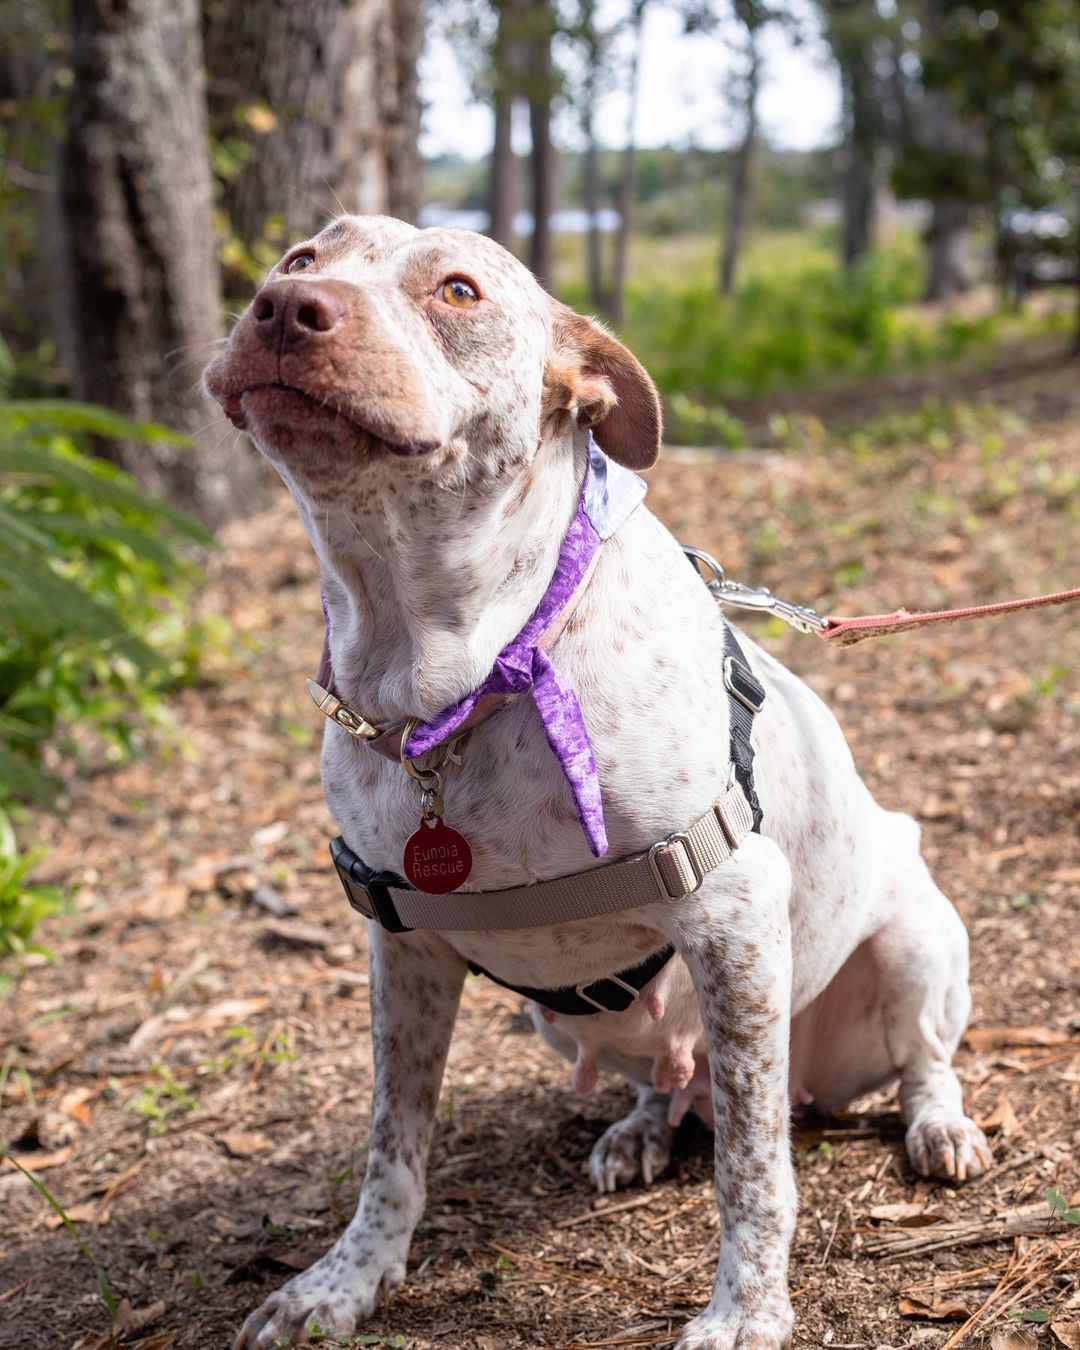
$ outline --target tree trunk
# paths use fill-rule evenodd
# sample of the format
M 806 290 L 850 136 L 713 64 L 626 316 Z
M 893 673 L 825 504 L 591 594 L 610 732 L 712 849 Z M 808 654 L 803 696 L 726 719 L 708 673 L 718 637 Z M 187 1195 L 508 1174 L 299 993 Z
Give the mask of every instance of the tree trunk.
M 924 299 L 931 301 L 944 301 L 969 288 L 972 283 L 965 264 L 965 233 L 968 215 L 967 205 L 954 195 L 949 195 L 939 173 L 936 177 L 932 217 L 926 241 L 928 256 L 928 277 Z M 959 156 L 965 151 L 964 129 L 954 110 L 951 96 L 941 88 L 927 88 L 924 93 L 921 135 L 932 154 Z M 942 0 L 924 0 L 922 22 L 926 41 L 934 48 L 942 41 Z
M 757 103 L 760 79 L 760 55 L 756 31 L 751 27 L 747 28 L 747 51 L 748 63 L 745 84 L 744 117 L 744 134 L 734 158 L 727 226 L 724 239 L 719 282 L 721 294 L 726 296 L 732 293 L 744 237 L 751 190 L 753 162 L 758 132 L 758 118 Z
M 491 237 L 508 249 L 512 249 L 515 241 L 514 221 L 515 213 L 515 161 L 512 144 L 513 100 L 508 92 L 497 89 L 494 96 L 494 136 L 489 174 L 489 208 Z
M 538 0 L 529 16 L 529 65 L 528 74 L 531 141 L 530 172 L 532 191 L 533 228 L 530 250 L 530 268 L 543 285 L 549 288 L 553 285 L 553 255 L 551 221 L 555 190 L 555 158 L 551 135 L 552 105 L 555 89 L 555 78 L 551 51 L 556 21 L 552 0 Z
M 599 311 L 605 310 L 607 303 L 603 274 L 602 242 L 599 222 L 600 200 L 599 167 L 599 153 L 590 109 L 585 127 L 586 143 L 583 161 L 583 200 L 588 219 L 586 241 L 586 257 L 588 292 L 592 308 Z
M 613 325 L 621 324 L 625 314 L 625 287 L 629 264 L 629 245 L 633 222 L 636 188 L 636 129 L 640 90 L 640 71 L 644 16 L 647 0 L 634 0 L 630 18 L 633 34 L 632 54 L 628 82 L 628 104 L 626 134 L 622 159 L 618 208 L 620 218 L 615 237 L 614 264 L 609 311 Z
M 72 378 L 76 395 L 139 419 L 155 419 L 193 435 L 197 449 L 121 445 L 111 452 L 147 486 L 212 523 L 257 504 L 263 475 L 253 455 L 217 447 L 224 439 L 220 410 L 188 392 L 221 330 L 217 264 L 213 234 L 198 0 L 73 0 L 72 92 L 62 164 L 63 194 L 71 268 L 74 363 Z
M 492 100 L 494 119 L 494 135 L 489 169 L 488 202 L 491 237 L 508 249 L 512 249 L 515 241 L 514 219 L 516 208 L 516 167 L 512 141 L 517 36 L 514 30 L 512 0 L 499 0 L 496 6 L 498 25 L 492 53 Z
M 934 201 L 928 239 L 928 279 L 924 298 L 929 301 L 947 300 L 970 287 L 971 283 L 965 256 L 967 208 L 964 202 L 954 199 Z
M 840 73 L 843 102 L 843 142 L 838 159 L 841 218 L 841 258 L 846 268 L 870 251 L 873 242 L 878 149 L 882 134 L 882 117 L 875 67 L 875 43 L 881 19 L 873 0 L 824 0 L 827 37 Z
M 845 116 L 846 129 L 842 157 L 841 196 L 842 218 L 841 256 L 845 267 L 849 267 L 869 252 L 873 242 L 875 196 L 876 120 L 871 79 L 860 58 L 844 73 Z
M 231 227 L 245 245 L 272 255 L 320 228 L 327 216 L 342 210 L 415 218 L 420 205 L 421 169 L 417 145 L 420 121 L 416 68 L 422 37 L 421 0 L 331 0 L 318 6 L 306 0 L 206 0 L 208 100 L 212 130 L 228 147 L 231 143 L 242 166 L 224 181 L 223 201 Z

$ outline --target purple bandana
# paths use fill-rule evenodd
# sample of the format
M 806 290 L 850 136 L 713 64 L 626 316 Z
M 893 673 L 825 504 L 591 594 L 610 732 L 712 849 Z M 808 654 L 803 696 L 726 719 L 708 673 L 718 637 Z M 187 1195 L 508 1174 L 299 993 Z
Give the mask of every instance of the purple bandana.
M 563 681 L 540 643 L 578 589 L 600 544 L 623 525 L 645 496 L 646 485 L 641 478 L 608 459 L 589 433 L 587 464 L 578 508 L 565 538 L 551 582 L 534 613 L 517 636 L 497 656 L 491 673 L 481 686 L 416 729 L 404 749 L 408 758 L 418 757 L 453 736 L 484 695 L 514 695 L 530 693 L 544 726 L 548 743 L 562 767 L 592 854 L 598 857 L 606 854 L 607 842 L 600 787 L 591 743 L 575 691 Z

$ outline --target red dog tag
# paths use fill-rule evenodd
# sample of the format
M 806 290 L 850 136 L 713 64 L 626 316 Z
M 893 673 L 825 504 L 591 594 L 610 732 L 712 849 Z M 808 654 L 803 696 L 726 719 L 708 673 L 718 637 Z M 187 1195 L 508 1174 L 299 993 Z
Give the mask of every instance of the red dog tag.
M 423 816 L 418 830 L 409 837 L 404 849 L 403 871 L 409 882 L 418 890 L 435 894 L 444 894 L 452 891 L 465 882 L 472 869 L 472 853 L 467 841 L 460 833 L 446 825 L 438 815 Z

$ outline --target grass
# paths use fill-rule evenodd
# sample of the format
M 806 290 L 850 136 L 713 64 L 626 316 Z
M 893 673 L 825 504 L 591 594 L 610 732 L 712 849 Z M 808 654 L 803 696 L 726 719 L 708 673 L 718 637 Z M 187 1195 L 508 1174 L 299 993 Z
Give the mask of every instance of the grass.
M 779 390 L 866 379 L 897 370 L 953 363 L 973 355 L 987 356 L 1007 340 L 1061 327 L 1071 322 L 1066 308 L 1052 304 L 1025 315 L 995 310 L 991 296 L 951 308 L 920 304 L 925 272 L 923 249 L 915 233 L 899 231 L 888 243 L 847 271 L 839 267 L 830 230 L 761 233 L 748 246 L 735 295 L 721 298 L 715 288 L 715 240 L 700 236 L 633 239 L 621 337 L 649 369 L 666 400 L 670 438 L 685 444 L 723 444 L 737 449 L 747 442 L 741 423 L 724 407 L 730 401 L 756 399 Z M 584 281 L 584 240 L 561 235 L 557 251 L 558 292 L 571 306 L 590 309 Z

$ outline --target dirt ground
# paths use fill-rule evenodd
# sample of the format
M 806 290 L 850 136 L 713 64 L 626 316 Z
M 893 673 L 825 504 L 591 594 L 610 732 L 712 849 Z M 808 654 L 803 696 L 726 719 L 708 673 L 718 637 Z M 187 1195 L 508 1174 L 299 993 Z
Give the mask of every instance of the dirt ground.
M 182 748 L 73 783 L 68 807 L 39 826 L 52 850 L 41 874 L 72 885 L 75 908 L 44 933 L 59 961 L 32 966 L 0 1008 L 5 1045 L 0 1137 L 62 1204 L 117 1295 L 130 1301 L 129 1337 L 151 1350 L 223 1347 L 249 1308 L 328 1245 L 348 1217 L 363 1171 L 371 1092 L 364 932 L 328 867 L 329 820 L 318 782 L 319 720 L 302 687 L 318 660 L 321 620 L 314 564 L 287 502 L 230 531 L 202 604 L 229 617 L 235 633 L 219 679 L 175 699 Z M 893 1097 L 869 1098 L 843 1117 L 804 1122 L 794 1135 L 801 1203 L 791 1276 L 799 1348 L 1080 1346 L 1080 1227 L 1051 1219 L 1046 1187 L 1080 1202 L 1080 703 L 1078 611 L 1059 609 L 834 651 L 768 623 L 752 630 L 820 692 L 841 717 L 860 767 L 882 802 L 920 818 L 928 860 L 972 931 L 973 1028 L 957 1059 L 971 1111 L 992 1138 L 996 1169 L 965 1188 L 916 1180 L 906 1161 Z M 407 1282 L 356 1344 L 488 1350 L 668 1346 L 708 1296 L 718 1223 L 709 1190 L 711 1139 L 699 1125 L 683 1129 L 671 1173 L 650 1189 L 597 1199 L 582 1174 L 591 1144 L 629 1099 L 611 1079 L 585 1100 L 572 1095 L 568 1070 L 532 1036 L 515 995 L 470 978 L 439 1107 L 427 1213 L 415 1240 Z M 715 551 L 734 575 L 837 614 L 970 603 L 1076 585 L 1080 574 L 1080 382 L 1076 368 L 1050 354 L 969 381 L 942 378 L 929 385 L 978 405 L 956 435 L 870 447 L 720 456 L 674 452 L 651 475 L 650 502 L 682 539 Z M 92 1265 L 26 1177 L 0 1163 L 0 1347 L 112 1346 Z M 834 423 L 852 409 L 816 395 L 812 411 Z M 1009 1321 L 1009 1308 L 1044 1321 Z M 928 385 L 902 395 L 914 407 Z

